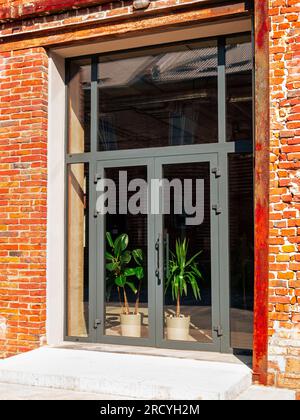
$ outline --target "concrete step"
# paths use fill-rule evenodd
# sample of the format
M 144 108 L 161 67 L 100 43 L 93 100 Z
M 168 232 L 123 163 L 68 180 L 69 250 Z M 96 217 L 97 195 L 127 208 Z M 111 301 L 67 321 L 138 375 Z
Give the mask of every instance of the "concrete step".
M 7 383 L 67 390 L 108 395 L 118 395 L 129 398 L 153 399 L 210 400 L 234 400 L 251 386 L 252 380 L 252 372 L 246 365 L 235 363 L 213 362 L 166 357 L 99 352 L 51 348 L 45 347 L 37 350 L 0 361 L 0 383 Z
M 254 385 L 240 395 L 237 399 L 240 400 L 264 401 L 273 401 L 296 400 L 296 392 L 291 390 L 274 388 L 271 387 L 255 386 Z

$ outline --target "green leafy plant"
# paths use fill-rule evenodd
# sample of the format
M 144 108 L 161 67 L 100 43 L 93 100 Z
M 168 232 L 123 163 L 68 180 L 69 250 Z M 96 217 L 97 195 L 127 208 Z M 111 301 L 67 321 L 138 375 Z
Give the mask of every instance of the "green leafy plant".
M 106 268 L 109 273 L 109 276 L 117 288 L 123 313 L 129 316 L 130 312 L 130 309 L 128 301 L 126 289 L 129 287 L 137 297 L 136 296 L 135 313 L 138 315 L 140 294 L 142 285 L 142 281 L 144 277 L 143 258 L 143 253 L 141 249 L 135 249 L 132 251 L 128 250 L 129 238 L 127 234 L 120 234 L 114 241 L 110 232 L 107 232 L 106 237 L 110 250 L 105 252 L 106 262 Z M 135 267 L 130 266 L 133 260 L 135 263 Z M 135 283 L 136 279 L 139 282 L 137 287 Z
M 176 317 L 181 317 L 181 299 L 183 295 L 187 296 L 188 292 L 188 286 L 190 286 L 196 300 L 200 300 L 201 298 L 200 288 L 198 282 L 199 280 L 203 280 L 203 276 L 199 270 L 198 265 L 195 260 L 202 252 L 201 250 L 188 260 L 188 242 L 185 237 L 184 241 L 179 239 L 176 242 L 176 253 L 171 252 L 171 257 L 169 263 L 169 271 L 165 287 L 165 293 L 171 287 L 173 300 L 177 302 L 176 307 Z

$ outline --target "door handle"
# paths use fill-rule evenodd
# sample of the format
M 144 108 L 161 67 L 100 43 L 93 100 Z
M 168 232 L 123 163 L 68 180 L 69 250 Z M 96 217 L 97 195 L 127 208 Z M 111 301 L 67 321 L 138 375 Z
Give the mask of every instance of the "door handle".
M 158 268 L 155 272 L 155 275 L 157 279 L 157 285 L 160 286 L 161 284 L 160 272 Z
M 155 249 L 157 253 L 157 266 L 155 272 L 155 276 L 157 280 L 157 286 L 161 286 L 162 282 L 162 256 L 161 239 L 161 235 L 159 235 L 155 245 Z

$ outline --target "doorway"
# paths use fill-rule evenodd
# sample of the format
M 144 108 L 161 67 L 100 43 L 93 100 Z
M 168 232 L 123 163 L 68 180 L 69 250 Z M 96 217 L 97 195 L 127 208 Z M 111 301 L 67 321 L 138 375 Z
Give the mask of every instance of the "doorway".
M 68 183 L 69 187 L 68 232 L 67 339 L 75 340 L 229 352 L 233 349 L 252 349 L 253 282 L 253 147 L 252 124 L 252 47 L 250 34 L 238 35 L 122 52 L 69 61 L 69 106 Z M 185 243 L 187 262 L 195 256 L 193 268 L 180 286 L 180 298 L 172 270 L 178 262 L 177 249 L 183 249 Z M 126 238 L 124 250 L 128 279 L 118 279 L 113 269 L 113 243 L 122 236 Z M 188 319 L 188 333 L 180 338 L 172 336 L 168 325 L 177 318 Z M 123 311 L 140 315 L 140 330 L 134 333 L 122 326 Z M 100 210 L 108 203 L 101 198 L 109 187 L 101 188 L 103 180 L 110 180 L 114 197 L 108 204 L 110 211 L 104 214 Z M 165 182 L 158 191 L 150 187 L 157 182 Z M 148 185 L 142 193 L 137 185 Z M 135 260 L 135 250 L 142 256 Z M 126 280 L 126 297 L 122 283 Z M 134 211 L 128 211 L 132 203 Z
M 97 252 L 99 265 L 97 269 L 97 318 L 105 321 L 98 326 L 99 341 L 117 342 L 166 347 L 199 349 L 220 351 L 220 341 L 223 334 L 221 330 L 219 300 L 219 216 L 222 212 L 219 208 L 218 179 L 215 173 L 218 163 L 216 154 L 188 155 L 178 155 L 178 149 L 173 150 L 173 155 L 142 159 L 127 159 L 99 162 L 97 166 L 97 176 L 100 182 L 104 180 L 113 181 L 116 187 L 110 192 L 106 191 L 107 209 L 105 217 L 99 206 L 97 216 Z M 113 248 L 106 237 L 108 233 L 115 242 L 121 235 L 126 235 L 128 243 L 120 255 L 124 273 L 129 272 L 126 285 L 123 289 L 116 280 L 117 275 L 112 267 L 112 261 L 118 260 L 112 258 Z M 194 262 L 183 273 L 185 283 L 175 297 L 173 287 L 176 280 L 172 274 L 174 263 L 179 264 L 176 249 L 176 243 L 182 245 L 186 240 L 187 254 L 183 262 L 185 265 L 196 255 Z M 169 337 L 167 324 L 169 319 L 176 318 L 178 310 L 181 318 L 191 317 L 189 328 L 186 338 L 173 340 Z M 133 338 L 131 332 L 122 330 L 121 315 L 125 310 L 124 292 L 131 315 L 136 311 L 141 315 L 141 331 Z M 141 249 L 142 261 L 137 261 L 132 257 L 128 264 L 124 263 L 126 253 Z M 145 275 L 140 279 L 129 271 L 140 265 L 143 269 Z M 103 201 L 104 185 L 98 187 L 97 200 Z M 145 191 L 137 190 L 137 184 L 143 185 L 141 181 L 145 182 Z M 164 180 L 159 189 L 156 187 L 159 180 Z M 199 295 L 195 292 L 199 286 Z M 180 301 L 177 306 L 177 296 Z

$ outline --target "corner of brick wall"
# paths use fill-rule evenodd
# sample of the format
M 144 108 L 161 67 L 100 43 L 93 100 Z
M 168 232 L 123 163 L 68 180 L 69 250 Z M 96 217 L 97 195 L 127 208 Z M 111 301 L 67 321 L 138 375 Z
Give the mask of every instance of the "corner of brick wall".
M 271 32 L 270 37 L 270 59 L 271 73 L 270 77 L 271 93 L 271 148 L 270 152 L 271 160 L 270 219 L 270 264 L 269 333 L 270 337 L 269 346 L 269 383 L 276 386 L 300 390 L 300 1 L 292 0 L 270 0 L 270 9 Z
M 48 58 L 44 49 L 34 49 L 4 53 L 0 53 L 0 358 L 6 357 L 38 347 L 44 342 L 46 313 L 46 219 L 47 197 L 47 80 Z

